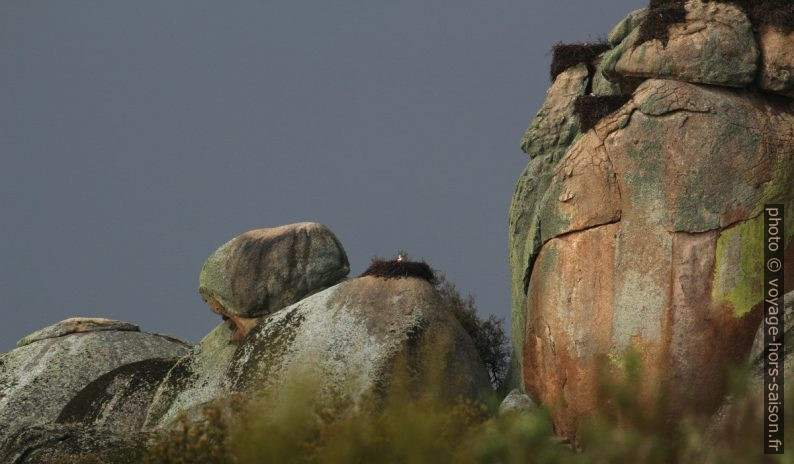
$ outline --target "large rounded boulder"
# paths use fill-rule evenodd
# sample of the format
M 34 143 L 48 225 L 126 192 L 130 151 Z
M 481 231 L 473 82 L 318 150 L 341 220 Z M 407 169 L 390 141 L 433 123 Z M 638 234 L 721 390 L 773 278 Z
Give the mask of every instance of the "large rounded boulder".
M 240 343 L 230 357 L 222 340 L 213 339 L 202 341 L 202 349 L 182 361 L 173 368 L 155 396 L 147 421 L 147 428 L 166 428 L 182 412 L 198 411 L 204 403 L 240 392 L 251 398 L 262 392 L 278 395 L 287 392 L 297 382 L 308 381 L 320 386 L 317 401 L 346 399 L 347 404 L 357 404 L 386 392 L 399 365 L 406 366 L 410 376 L 421 381 L 435 378 L 442 382 L 450 398 L 461 396 L 477 398 L 491 391 L 488 375 L 472 341 L 448 309 L 443 308 L 435 288 L 425 280 L 416 278 L 398 278 L 362 277 L 346 281 L 308 297 L 262 319 Z M 213 344 L 220 354 L 214 358 L 209 350 Z
M 208 300 L 216 311 L 226 315 L 252 318 L 264 316 L 292 304 L 310 294 L 337 283 L 349 273 L 349 264 L 346 254 L 340 242 L 330 230 L 321 224 L 307 222 L 271 228 L 253 230 L 238 236 L 221 246 L 206 261 L 201 272 L 199 292 Z
M 0 423 L 15 427 L 52 423 L 75 395 L 96 379 L 121 366 L 154 358 L 170 358 L 181 357 L 189 352 L 190 346 L 178 340 L 160 335 L 140 332 L 136 325 L 99 318 L 72 318 L 41 330 L 22 339 L 19 347 L 0 356 Z

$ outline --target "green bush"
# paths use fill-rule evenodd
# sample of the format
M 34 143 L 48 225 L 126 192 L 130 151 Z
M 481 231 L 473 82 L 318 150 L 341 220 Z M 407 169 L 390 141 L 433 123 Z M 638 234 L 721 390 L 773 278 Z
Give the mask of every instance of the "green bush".
M 454 284 L 448 281 L 443 273 L 437 273 L 437 289 L 441 297 L 443 306 L 450 310 L 474 342 L 476 348 L 481 359 L 487 368 L 492 385 L 498 390 L 505 378 L 509 362 L 509 339 L 506 335 L 503 328 L 503 320 L 492 315 L 485 319 L 481 319 L 478 315 L 474 297 L 470 293 L 465 299 L 461 296 Z

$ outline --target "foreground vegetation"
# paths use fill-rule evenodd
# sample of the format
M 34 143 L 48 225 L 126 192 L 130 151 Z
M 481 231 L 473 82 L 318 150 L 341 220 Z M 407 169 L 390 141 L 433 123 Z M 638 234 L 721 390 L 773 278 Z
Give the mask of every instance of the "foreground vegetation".
M 424 379 L 420 386 L 412 378 L 407 363 L 398 363 L 387 395 L 355 404 L 342 398 L 330 404 L 317 402 L 321 387 L 308 372 L 295 379 L 278 396 L 264 391 L 252 400 L 234 396 L 204 406 L 200 422 L 182 417 L 171 433 L 158 436 L 143 449 L 128 450 L 126 464 L 220 464 L 305 463 L 309 464 L 376 463 L 422 464 L 427 463 L 493 464 L 676 463 L 794 463 L 792 456 L 763 456 L 761 426 L 757 413 L 763 401 L 748 396 L 749 369 L 733 369 L 729 374 L 730 392 L 741 415 L 723 431 L 708 430 L 710 417 L 690 417 L 673 429 L 664 422 L 662 394 L 649 406 L 638 399 L 643 388 L 643 375 L 638 356 L 628 353 L 620 360 L 612 360 L 600 383 L 601 408 L 585 421 L 574 444 L 555 436 L 550 412 L 542 407 L 530 412 L 496 414 L 500 399 L 496 395 L 477 401 L 447 397 L 444 378 Z M 442 275 L 434 279 L 445 307 L 452 311 L 473 339 L 496 387 L 503 380 L 507 362 L 506 338 L 497 319 L 480 319 L 472 296 L 464 299 Z M 62 464 L 121 464 L 116 458 L 84 455 L 59 457 L 55 462 Z M 787 420 L 794 416 L 794 390 L 786 396 Z M 789 426 L 787 440 L 794 447 L 794 430 Z
M 173 433 L 160 437 L 134 461 L 146 464 L 175 464 L 198 463 L 215 464 L 306 463 L 328 464 L 347 463 L 472 463 L 516 464 L 535 463 L 583 464 L 588 463 L 793 463 L 791 456 L 763 456 L 760 425 L 751 410 L 761 404 L 760 398 L 746 398 L 746 385 L 736 373 L 732 388 L 737 404 L 744 404 L 748 413 L 722 433 L 707 436 L 707 419 L 692 417 L 673 430 L 665 429 L 656 412 L 638 404 L 636 392 L 642 374 L 639 366 L 628 362 L 623 368 L 622 376 L 603 383 L 604 408 L 587 421 L 575 446 L 554 436 L 549 412 L 541 408 L 531 413 L 495 414 L 495 397 L 480 403 L 445 397 L 441 382 L 417 395 L 406 376 L 398 376 L 397 384 L 385 400 L 350 408 L 350 404 L 322 405 L 313 402 L 318 388 L 308 376 L 298 381 L 280 397 L 263 394 L 252 402 L 231 398 L 204 407 L 202 422 L 190 422 L 183 417 Z M 97 456 L 84 456 L 58 462 L 104 464 Z M 794 394 L 787 396 L 787 421 L 792 417 Z M 794 435 L 789 427 L 788 442 L 794 444 Z

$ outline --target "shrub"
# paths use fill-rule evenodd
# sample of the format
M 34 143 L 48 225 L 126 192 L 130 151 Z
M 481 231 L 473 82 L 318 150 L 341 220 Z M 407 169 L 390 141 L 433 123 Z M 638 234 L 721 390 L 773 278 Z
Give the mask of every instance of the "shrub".
M 283 387 L 284 395 L 276 397 L 263 392 L 232 417 L 217 411 L 214 404 L 204 410 L 208 420 L 198 423 L 184 422 L 178 433 L 163 435 L 147 455 L 146 464 L 211 463 L 259 464 L 264 463 L 310 463 L 314 464 L 379 463 L 422 464 L 426 463 L 495 464 L 544 463 L 557 464 L 614 463 L 638 462 L 653 464 L 672 463 L 695 464 L 789 462 L 784 456 L 764 456 L 759 435 L 761 424 L 753 419 L 745 419 L 730 428 L 739 432 L 724 437 L 708 438 L 707 423 L 694 416 L 673 427 L 664 424 L 661 403 L 645 405 L 638 392 L 647 388 L 638 356 L 629 351 L 619 359 L 605 360 L 599 382 L 600 405 L 582 425 L 579 442 L 571 449 L 554 436 L 550 414 L 542 407 L 532 412 L 491 416 L 483 405 L 462 399 L 451 403 L 442 397 L 444 385 L 429 385 L 422 395 L 397 386 L 379 406 L 330 411 L 313 402 L 320 386 L 309 377 Z M 794 389 L 786 393 L 786 422 L 794 419 Z M 760 397 L 747 397 L 756 408 L 763 406 Z M 794 431 L 788 427 L 786 440 L 794 440 Z M 734 389 L 735 401 L 742 401 L 740 389 Z M 663 395 L 656 391 L 658 401 L 663 401 Z
M 487 368 L 491 382 L 496 390 L 500 387 L 506 375 L 509 362 L 509 339 L 506 335 L 503 328 L 503 320 L 492 315 L 485 319 L 481 319 L 478 315 L 474 298 L 470 293 L 465 299 L 461 296 L 455 285 L 447 280 L 445 274 L 437 274 L 437 288 L 442 301 L 442 306 L 452 312 L 455 317 L 473 341 L 479 355 Z

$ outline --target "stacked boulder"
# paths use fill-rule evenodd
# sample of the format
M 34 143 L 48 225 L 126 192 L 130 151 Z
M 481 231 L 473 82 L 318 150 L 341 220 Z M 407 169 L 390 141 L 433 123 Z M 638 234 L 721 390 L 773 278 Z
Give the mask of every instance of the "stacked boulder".
M 759 8 L 748 12 L 734 1 L 651 1 L 651 8 L 633 12 L 610 33 L 608 44 L 581 44 L 582 49 L 607 48 L 595 56 L 560 48 L 554 60 L 570 64 L 556 75 L 547 99 L 521 143 L 531 158 L 515 189 L 510 212 L 510 258 L 512 277 L 514 362 L 512 383 L 552 410 L 556 431 L 575 438 L 583 418 L 600 407 L 598 386 L 603 369 L 617 368 L 629 353 L 638 353 L 645 371 L 645 388 L 638 395 L 664 394 L 666 420 L 672 425 L 687 413 L 711 414 L 720 405 L 725 389 L 725 368 L 747 360 L 763 309 L 763 204 L 782 204 L 794 213 L 794 109 L 788 54 L 779 50 L 794 50 L 794 35 L 785 23 L 762 21 Z M 787 214 L 786 263 L 794 262 L 794 214 Z M 793 270 L 785 284 L 786 292 L 794 288 Z
M 448 309 L 444 308 L 434 287 L 426 278 L 369 276 L 346 280 L 350 268 L 344 248 L 331 231 L 317 223 L 304 223 L 247 232 L 224 244 L 207 259 L 200 276 L 200 295 L 225 320 L 194 347 L 163 336 L 140 333 L 134 325 L 98 319 L 71 319 L 24 338 L 20 347 L 0 357 L 0 417 L 17 425 L 0 439 L 1 462 L 45 462 L 62 454 L 91 451 L 114 462 L 133 462 L 149 439 L 174 428 L 180 420 L 203 420 L 204 405 L 222 405 L 231 398 L 246 401 L 262 395 L 285 395 L 298 382 L 308 380 L 320 386 L 316 400 L 332 406 L 356 407 L 384 395 L 402 366 L 418 386 L 436 380 L 450 397 L 480 398 L 492 391 L 487 373 L 471 339 Z

